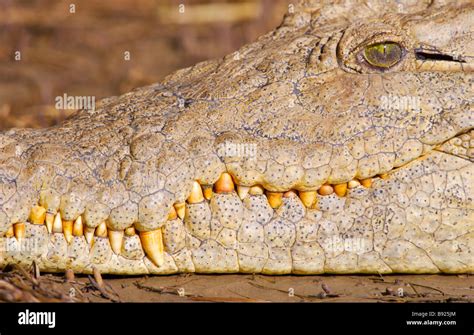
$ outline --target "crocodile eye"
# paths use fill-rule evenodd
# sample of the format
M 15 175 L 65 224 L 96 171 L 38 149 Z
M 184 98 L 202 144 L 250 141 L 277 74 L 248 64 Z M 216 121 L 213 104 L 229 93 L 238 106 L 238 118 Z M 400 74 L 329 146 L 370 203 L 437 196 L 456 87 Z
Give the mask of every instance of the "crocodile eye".
M 364 57 L 367 62 L 374 67 L 382 69 L 387 69 L 398 63 L 402 58 L 403 53 L 402 48 L 400 45 L 394 42 L 385 42 L 373 44 L 366 46 L 363 52 Z

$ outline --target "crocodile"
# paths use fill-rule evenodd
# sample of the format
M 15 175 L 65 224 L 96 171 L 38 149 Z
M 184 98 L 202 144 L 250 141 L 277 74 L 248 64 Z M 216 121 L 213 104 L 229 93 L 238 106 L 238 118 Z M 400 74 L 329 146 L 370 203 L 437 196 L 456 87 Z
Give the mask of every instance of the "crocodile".
M 62 124 L 44 129 L 11 129 L 0 133 L 0 268 L 10 264 L 35 265 L 43 271 L 89 273 L 96 271 L 118 275 L 187 273 L 339 274 L 356 273 L 474 273 L 474 119 L 473 114 L 474 4 L 469 1 L 323 1 L 307 0 L 291 6 L 279 27 L 224 58 L 199 63 L 171 74 L 161 82 L 115 97 L 103 99 L 92 109 L 80 110 Z

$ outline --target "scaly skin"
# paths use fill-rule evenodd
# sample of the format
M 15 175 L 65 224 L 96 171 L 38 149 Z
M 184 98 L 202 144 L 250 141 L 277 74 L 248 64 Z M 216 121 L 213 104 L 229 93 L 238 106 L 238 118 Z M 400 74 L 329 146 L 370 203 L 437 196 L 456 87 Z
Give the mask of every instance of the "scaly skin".
M 104 273 L 127 274 L 193 272 L 249 272 L 273 274 L 362 273 L 465 273 L 474 271 L 473 57 L 474 6 L 471 1 L 446 2 L 382 4 L 377 1 L 333 1 L 323 6 L 317 1 L 305 1 L 286 17 L 281 27 L 224 59 L 201 63 L 170 75 L 164 82 L 101 101 L 95 111 L 81 111 L 60 126 L 39 130 L 14 129 L 0 134 L 0 235 L 0 265 L 35 262 L 45 271 L 91 272 L 94 266 Z M 402 60 L 385 70 L 370 66 L 362 54 L 365 47 L 377 42 L 395 42 L 403 48 Z M 394 102 L 408 96 L 414 98 L 420 108 L 405 108 Z M 268 195 L 246 194 L 244 186 L 262 185 Z M 205 188 L 216 183 L 212 199 L 203 200 L 199 184 Z M 48 210 L 47 224 L 56 216 L 58 220 L 48 235 L 42 210 Z M 176 216 L 173 205 L 187 201 L 185 208 Z M 240 199 L 233 187 L 239 184 Z M 116 246 L 113 252 L 107 234 Z M 41 214 L 29 215 L 32 208 Z M 237 147 L 248 151 L 231 152 Z

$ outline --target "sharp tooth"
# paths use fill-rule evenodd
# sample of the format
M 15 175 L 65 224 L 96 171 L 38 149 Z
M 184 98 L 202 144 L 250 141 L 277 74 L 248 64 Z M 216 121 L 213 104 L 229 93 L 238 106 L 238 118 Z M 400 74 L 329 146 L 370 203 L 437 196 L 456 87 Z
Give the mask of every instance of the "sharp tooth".
M 105 221 L 104 221 L 98 225 L 95 231 L 95 235 L 99 237 L 107 237 L 107 227 Z
M 204 193 L 204 197 L 206 200 L 210 200 L 212 198 L 213 192 L 212 186 L 206 185 L 208 186 L 204 186 L 203 189 Z
M 263 195 L 264 193 L 264 189 L 263 187 L 259 185 L 255 185 L 255 186 L 250 187 L 249 194 L 252 195 Z
M 234 183 L 230 174 L 224 172 L 216 182 L 214 186 L 215 192 L 218 193 L 228 193 L 233 191 L 234 189 Z
M 348 188 L 351 189 L 355 188 L 359 186 L 360 186 L 360 182 L 359 181 L 354 179 L 355 180 L 350 180 L 348 183 Z
M 174 205 L 175 211 L 176 209 L 177 214 L 180 219 L 184 219 L 185 213 L 185 202 L 181 203 L 178 203 Z
M 72 240 L 73 234 L 72 236 L 73 226 L 73 221 L 64 220 L 62 223 L 63 229 L 63 233 L 65 238 L 68 243 L 70 243 Z
M 66 282 L 73 282 L 75 281 L 75 277 L 74 273 L 72 269 L 66 269 L 65 274 L 65 278 Z
M 94 234 L 96 229 L 91 227 L 85 226 L 84 231 L 84 236 L 86 240 L 89 245 L 92 243 Z
M 125 235 L 128 236 L 132 236 L 136 235 L 136 232 L 134 227 L 132 226 L 133 227 L 129 227 L 125 229 Z
M 379 175 L 380 178 L 385 180 L 389 178 L 389 174 L 388 173 L 384 173 Z
M 194 181 L 194 182 L 191 193 L 188 199 L 187 198 L 188 203 L 192 204 L 197 203 L 204 201 L 204 198 L 201 186 L 200 185 L 197 181 Z
M 93 275 L 94 279 L 98 286 L 102 288 L 104 285 L 103 279 L 99 270 L 95 267 L 93 267 Z
M 161 228 L 153 231 L 145 231 L 139 233 L 142 246 L 145 252 L 148 257 L 156 266 L 160 267 L 164 262 L 164 249 Z
M 275 209 L 281 206 L 283 193 L 279 192 L 267 192 L 266 196 L 267 194 L 268 201 L 270 205 L 273 209 Z
M 73 227 L 73 236 L 81 236 L 84 234 L 84 230 L 82 221 L 82 217 L 80 215 L 75 221 Z
M 54 219 L 52 231 L 54 233 L 62 233 L 63 231 L 62 226 L 62 222 L 60 212 L 58 212 L 55 217 Z
M 295 191 L 291 190 L 288 191 L 283 193 L 283 197 L 286 198 L 296 197 L 297 195 Z
M 31 223 L 40 225 L 44 224 L 46 216 L 46 210 L 44 207 L 37 205 L 35 205 L 31 210 L 30 214 L 29 219 Z
M 46 217 L 45 222 L 46 220 L 46 225 L 48 233 L 52 233 L 53 229 L 53 225 L 55 217 L 54 214 L 50 213 L 46 213 Z
M 243 200 L 248 194 L 250 190 L 250 187 L 244 186 L 239 186 L 238 184 L 237 188 L 237 192 L 240 199 Z
M 25 224 L 23 223 L 17 223 L 13 225 L 13 227 L 14 235 L 18 241 L 19 243 L 25 236 Z
M 110 244 L 112 249 L 115 254 L 120 254 L 124 233 L 123 229 L 118 231 L 116 230 L 109 230 L 108 233 Z
M 171 206 L 168 216 L 168 220 L 173 220 L 177 218 L 177 213 L 175 208 L 173 207 L 175 206 Z
M 369 188 L 371 187 L 372 183 L 372 178 L 366 178 L 368 179 L 364 179 L 360 180 L 360 182 L 364 187 Z
M 317 197 L 317 192 L 315 191 L 300 191 L 299 194 L 299 196 L 301 200 L 305 207 L 310 208 L 315 204 Z
M 338 184 L 334 185 L 334 190 L 337 195 L 341 197 L 345 196 L 347 191 L 347 183 L 340 183 L 342 184 Z
M 321 186 L 318 191 L 319 194 L 324 196 L 325 195 L 329 195 L 333 193 L 334 191 L 333 187 L 332 186 L 328 184 L 325 184 Z
M 15 235 L 14 232 L 13 226 L 11 226 L 7 231 L 5 234 L 5 237 L 9 238 L 14 236 Z

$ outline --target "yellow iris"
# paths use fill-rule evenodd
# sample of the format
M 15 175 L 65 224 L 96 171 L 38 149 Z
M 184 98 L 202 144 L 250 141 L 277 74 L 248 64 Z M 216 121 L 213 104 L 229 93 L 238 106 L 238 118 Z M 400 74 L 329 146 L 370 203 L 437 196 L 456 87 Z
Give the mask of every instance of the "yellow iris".
M 396 64 L 401 60 L 402 56 L 402 49 L 400 45 L 396 43 L 392 42 L 384 42 L 382 43 L 378 43 L 367 46 L 364 50 L 364 56 L 367 62 L 371 65 L 375 67 L 382 68 L 389 68 Z

